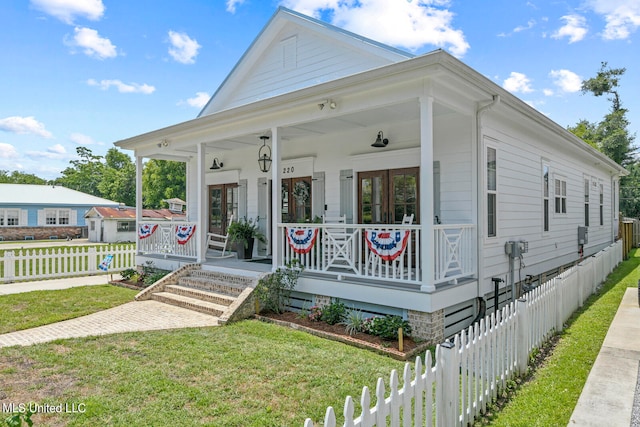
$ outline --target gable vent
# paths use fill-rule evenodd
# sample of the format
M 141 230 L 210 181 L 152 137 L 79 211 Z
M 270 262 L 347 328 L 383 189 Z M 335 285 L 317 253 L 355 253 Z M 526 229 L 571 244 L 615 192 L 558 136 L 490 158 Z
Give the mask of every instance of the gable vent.
M 282 56 L 283 70 L 292 69 L 296 68 L 297 64 L 297 37 L 293 36 L 281 41 Z

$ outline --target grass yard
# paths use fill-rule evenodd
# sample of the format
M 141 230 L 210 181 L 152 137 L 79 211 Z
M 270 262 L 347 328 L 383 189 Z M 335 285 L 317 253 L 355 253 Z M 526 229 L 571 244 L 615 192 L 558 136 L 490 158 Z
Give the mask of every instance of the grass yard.
M 583 308 L 573 315 L 569 321 L 569 326 L 563 331 L 553 352 L 540 368 L 535 373 L 533 379 L 518 390 L 516 396 L 500 411 L 496 413 L 489 425 L 500 426 L 567 426 L 593 364 L 599 352 L 607 332 L 625 292 L 628 287 L 636 287 L 640 274 L 640 250 L 635 250 L 630 253 L 629 259 L 620 265 L 608 278 L 599 293 L 591 296 Z
M 96 286 L 87 286 L 61 290 L 43 291 L 36 291 L 18 294 L 4 295 L 0 296 L 0 334 L 34 327 L 82 316 L 132 301 L 137 291 L 110 285 L 98 285 Z
M 383 377 L 387 380 L 392 369 L 402 369 L 405 364 L 390 358 L 286 328 L 253 320 L 249 320 L 222 327 L 124 334 L 92 338 L 65 340 L 32 346 L 0 349 L 0 377 L 3 385 L 0 395 L 0 402 L 35 402 L 42 404 L 86 404 L 86 413 L 58 414 L 38 414 L 33 416 L 35 425 L 102 426 L 246 426 L 302 426 L 307 416 L 319 422 L 324 416 L 326 407 L 332 405 L 340 415 L 346 395 L 359 396 L 364 385 L 375 391 L 376 378 Z

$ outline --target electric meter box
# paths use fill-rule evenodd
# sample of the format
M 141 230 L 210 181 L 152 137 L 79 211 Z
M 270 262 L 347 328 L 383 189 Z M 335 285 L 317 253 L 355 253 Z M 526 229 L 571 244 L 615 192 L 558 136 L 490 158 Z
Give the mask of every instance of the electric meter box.
M 588 227 L 584 226 L 578 226 L 578 244 L 580 245 L 584 245 L 588 243 Z

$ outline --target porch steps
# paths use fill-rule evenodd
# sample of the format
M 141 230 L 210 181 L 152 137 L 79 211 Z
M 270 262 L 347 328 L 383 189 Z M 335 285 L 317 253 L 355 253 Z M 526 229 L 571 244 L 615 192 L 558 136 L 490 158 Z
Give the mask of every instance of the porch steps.
M 230 319 L 251 293 L 258 278 L 254 276 L 246 276 L 237 271 L 225 271 L 203 270 L 197 267 L 181 272 L 175 272 L 173 279 L 164 283 L 158 282 L 154 285 L 155 289 L 149 289 L 145 296 L 141 295 L 141 299 L 150 299 L 215 316 L 220 318 L 221 323 L 225 323 Z

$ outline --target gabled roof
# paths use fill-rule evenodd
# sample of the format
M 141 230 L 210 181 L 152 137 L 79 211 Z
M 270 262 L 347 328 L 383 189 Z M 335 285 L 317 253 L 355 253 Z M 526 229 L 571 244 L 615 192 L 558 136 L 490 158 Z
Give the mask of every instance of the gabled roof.
M 56 185 L 13 184 L 0 184 L 0 205 L 51 205 L 52 207 L 63 206 L 94 206 L 98 205 L 109 206 L 119 206 L 118 202 L 105 199 Z
M 136 209 L 131 207 L 117 208 L 95 206 L 85 214 L 85 218 L 93 218 L 97 217 L 105 219 L 123 219 L 136 220 Z M 143 209 L 142 214 L 143 218 L 152 219 L 158 219 L 162 220 L 167 219 L 185 219 L 185 213 L 177 213 L 173 212 L 168 209 Z
M 331 80 L 389 64 L 413 58 L 413 54 L 389 46 L 280 6 L 243 55 L 200 113 L 198 117 L 306 87 L 325 81 Z M 289 69 L 282 67 L 282 63 L 289 54 L 296 65 Z

